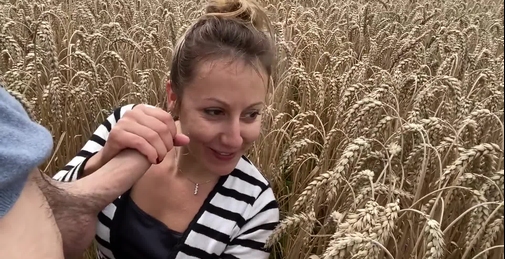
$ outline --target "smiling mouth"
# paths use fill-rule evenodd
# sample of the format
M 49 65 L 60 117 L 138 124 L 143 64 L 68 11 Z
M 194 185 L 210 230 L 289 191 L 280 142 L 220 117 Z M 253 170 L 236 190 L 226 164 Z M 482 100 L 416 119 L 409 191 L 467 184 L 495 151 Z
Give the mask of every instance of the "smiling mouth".
M 222 152 L 215 150 L 211 148 L 209 148 L 217 159 L 219 160 L 226 161 L 233 159 L 237 153 L 238 152 Z

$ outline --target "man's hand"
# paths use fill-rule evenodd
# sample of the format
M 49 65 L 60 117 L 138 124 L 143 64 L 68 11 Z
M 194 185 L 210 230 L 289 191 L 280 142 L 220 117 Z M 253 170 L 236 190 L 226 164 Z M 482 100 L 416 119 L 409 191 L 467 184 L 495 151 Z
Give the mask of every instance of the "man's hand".
M 40 187 L 44 193 L 52 210 L 63 240 L 65 259 L 80 258 L 84 252 L 91 244 L 96 232 L 97 214 L 118 197 L 128 190 L 149 168 L 151 164 L 145 156 L 135 150 L 125 149 L 94 173 L 76 181 L 67 183 L 55 181 L 46 175 L 42 175 L 38 181 Z

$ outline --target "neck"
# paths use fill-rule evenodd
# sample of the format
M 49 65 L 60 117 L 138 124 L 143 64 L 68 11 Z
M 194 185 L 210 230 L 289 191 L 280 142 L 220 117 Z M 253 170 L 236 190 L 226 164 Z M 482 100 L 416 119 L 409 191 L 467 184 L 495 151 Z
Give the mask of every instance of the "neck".
M 176 158 L 172 161 L 175 161 L 175 177 L 185 178 L 195 183 L 203 183 L 211 181 L 217 181 L 219 178 L 219 176 L 214 175 L 207 169 L 192 155 L 187 146 L 180 147 L 176 147 L 173 149 L 174 153 L 173 156 Z M 179 132 L 183 132 L 180 124 L 180 120 L 175 122 L 178 133 Z
M 195 183 L 200 183 L 198 184 L 206 183 L 210 181 L 217 181 L 219 178 L 219 176 L 213 174 L 207 169 L 200 164 L 192 155 L 186 147 L 177 147 L 176 155 L 176 165 L 175 176 L 177 177 L 186 178 Z

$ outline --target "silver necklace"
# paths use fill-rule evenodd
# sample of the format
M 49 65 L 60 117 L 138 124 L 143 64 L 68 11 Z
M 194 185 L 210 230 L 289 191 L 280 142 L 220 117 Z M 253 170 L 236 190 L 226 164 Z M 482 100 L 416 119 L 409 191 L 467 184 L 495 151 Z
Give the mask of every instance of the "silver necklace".
M 198 193 L 200 183 L 197 183 L 193 181 L 188 177 L 185 175 L 184 174 L 181 170 L 180 168 L 179 170 L 181 173 L 182 174 L 185 176 L 185 178 L 194 184 L 195 184 L 194 195 L 197 195 Z M 208 180 L 205 182 L 200 184 L 205 184 L 210 182 L 213 180 Z

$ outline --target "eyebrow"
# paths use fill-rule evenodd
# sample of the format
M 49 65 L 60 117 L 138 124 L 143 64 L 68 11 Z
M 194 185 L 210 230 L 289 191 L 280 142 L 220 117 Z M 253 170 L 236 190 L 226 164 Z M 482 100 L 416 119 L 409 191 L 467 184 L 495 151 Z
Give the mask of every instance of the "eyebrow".
M 229 107 L 229 105 L 227 103 L 216 98 L 211 97 L 209 98 L 205 98 L 204 100 L 210 101 L 214 101 L 219 103 L 223 105 L 224 106 Z M 249 108 L 259 105 L 263 105 L 266 103 L 262 102 L 256 102 L 258 103 L 254 103 L 248 106 L 247 108 Z

